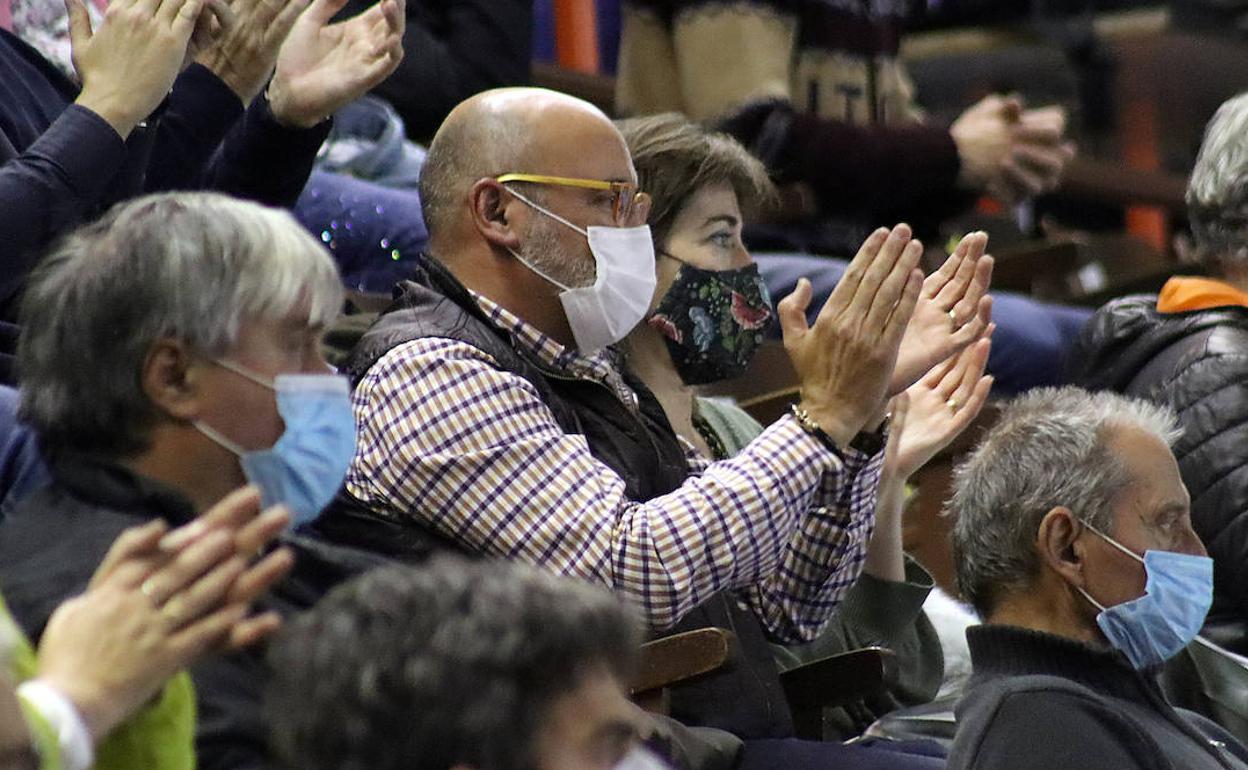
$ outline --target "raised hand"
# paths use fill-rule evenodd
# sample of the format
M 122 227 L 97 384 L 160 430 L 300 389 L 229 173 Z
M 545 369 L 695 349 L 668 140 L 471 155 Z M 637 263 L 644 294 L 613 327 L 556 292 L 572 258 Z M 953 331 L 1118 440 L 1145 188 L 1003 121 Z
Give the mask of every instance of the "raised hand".
M 919 241 L 912 240 L 910 228 L 903 224 L 889 230 L 882 228 L 868 237 L 818 315 L 813 326 L 807 326 L 805 311 L 811 299 L 811 284 L 803 279 L 795 292 L 780 302 L 778 309 L 785 346 L 800 380 L 801 406 L 839 446 L 846 446 L 883 405 L 896 363 L 900 341 L 922 289 L 922 272 L 916 268 L 923 249 Z
M 66 695 L 76 706 L 97 741 L 150 699 L 170 676 L 210 653 L 252 644 L 278 628 L 280 621 L 272 612 L 248 618 L 249 605 L 288 571 L 294 560 L 289 552 L 280 548 L 252 565 L 253 555 L 288 526 L 289 514 L 279 507 L 260 513 L 259 493 L 252 487 L 231 494 L 194 523 L 169 534 L 161 521 L 124 532 L 111 548 L 85 593 L 62 604 L 51 617 L 38 648 L 38 677 Z
M 982 335 L 990 322 L 992 302 L 987 293 L 990 285 L 993 260 L 985 252 L 988 235 L 978 232 L 969 234 L 962 239 L 953 253 L 936 272 L 926 278 L 913 315 L 903 337 L 896 366 L 889 390 L 890 395 L 901 393 L 937 364 L 950 358 Z
M 261 91 L 273 72 L 281 47 L 301 14 L 307 8 L 309 0 L 233 0 L 228 20 L 223 19 L 214 41 L 196 55 L 197 61 L 218 76 L 240 99 L 244 105 L 249 104 Z
M 82 0 L 65 0 L 68 13 L 73 64 L 82 83 L 82 89 L 75 103 L 92 111 L 106 121 L 124 138 L 159 105 L 169 91 L 181 67 L 205 0 L 112 0 L 98 29 L 94 31 Z
M 957 437 L 976 417 L 986 401 L 994 378 L 983 375 L 990 349 L 991 325 L 986 335 L 957 355 L 935 367 L 918 382 L 904 392 L 904 408 L 894 410 L 889 446 L 886 451 L 885 467 L 901 484 Z
M 381 0 L 367 11 L 351 19 L 330 25 L 330 19 L 345 6 L 346 0 L 314 0 L 295 23 L 279 54 L 275 73 L 268 92 L 272 111 L 281 123 L 298 127 L 311 127 L 378 84 L 392 73 L 403 57 L 402 38 L 405 21 L 405 0 Z

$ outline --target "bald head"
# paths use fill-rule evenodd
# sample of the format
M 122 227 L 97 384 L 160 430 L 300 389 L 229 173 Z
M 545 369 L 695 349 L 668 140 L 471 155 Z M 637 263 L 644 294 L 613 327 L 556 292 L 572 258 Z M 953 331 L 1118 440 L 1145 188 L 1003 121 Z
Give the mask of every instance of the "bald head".
M 627 174 L 633 174 L 624 142 L 608 117 L 592 104 L 565 94 L 538 88 L 508 88 L 485 91 L 458 104 L 444 121 L 431 143 L 419 184 L 425 221 L 434 245 L 449 231 L 457 210 L 466 205 L 468 193 L 477 180 L 511 172 L 602 178 L 619 177 L 619 172 L 600 177 L 587 160 L 607 149 L 617 149 L 628 165 Z

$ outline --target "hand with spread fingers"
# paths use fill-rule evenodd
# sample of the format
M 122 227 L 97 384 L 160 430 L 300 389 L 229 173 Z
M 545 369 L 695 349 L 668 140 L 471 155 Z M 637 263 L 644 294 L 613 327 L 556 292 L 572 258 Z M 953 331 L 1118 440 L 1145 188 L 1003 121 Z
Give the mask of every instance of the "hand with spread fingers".
M 82 90 L 74 103 L 95 113 L 107 122 L 124 138 L 156 109 L 167 94 L 180 70 L 205 0 L 113 0 L 105 12 L 103 22 L 94 31 L 83 0 L 65 0 L 68 12 L 73 64 L 82 83 Z
M 77 707 L 94 739 L 100 739 L 149 700 L 173 674 L 209 654 L 253 644 L 277 629 L 281 620 L 272 612 L 249 618 L 251 603 L 288 572 L 294 559 L 287 549 L 278 549 L 257 561 L 254 555 L 279 535 L 289 523 L 289 514 L 279 507 L 260 512 L 259 491 L 249 487 L 231 494 L 190 525 L 169 533 L 160 521 L 126 531 L 114 543 L 84 594 L 64 602 L 50 618 L 38 647 L 38 678 L 65 695 Z
M 933 368 L 919 381 L 891 400 L 892 422 L 876 499 L 876 525 L 870 539 L 864 564 L 864 572 L 881 580 L 902 582 L 906 580 L 903 522 L 906 483 L 913 474 L 966 429 L 985 403 L 992 384 L 992 378 L 984 375 L 993 327 L 989 325 L 982 338 Z
M 307 8 L 308 0 L 233 0 L 227 16 L 220 17 L 214 41 L 196 55 L 196 60 L 215 74 L 237 95 L 244 105 L 248 104 L 260 94 L 273 72 L 282 46 L 300 15 Z
M 813 326 L 807 326 L 805 311 L 811 299 L 811 284 L 803 278 L 795 292 L 781 301 L 778 308 L 784 343 L 799 379 L 801 390 L 800 407 L 840 446 L 845 447 L 883 406 L 896 364 L 900 342 L 920 294 L 923 277 L 918 267 L 923 245 L 913 238 L 909 227 L 901 223 L 890 231 L 882 228 L 868 237 L 819 313 Z
M 280 52 L 268 94 L 274 116 L 283 124 L 299 127 L 311 127 L 377 85 L 393 72 L 403 58 L 402 38 L 406 19 L 404 0 L 380 0 L 367 11 L 353 18 L 331 24 L 332 17 L 345 6 L 346 0 L 312 0 L 311 4 L 295 23 Z
M 986 402 L 994 379 L 984 373 L 990 349 L 990 336 L 994 327 L 990 325 L 983 337 L 956 355 L 933 368 L 918 382 L 905 391 L 906 407 L 900 420 L 894 411 L 889 447 L 886 454 L 886 466 L 902 483 L 957 437 L 976 417 Z
M 889 389 L 890 396 L 901 393 L 937 364 L 950 358 L 983 335 L 991 320 L 992 300 L 988 293 L 994 260 L 984 252 L 988 241 L 986 233 L 976 232 L 964 236 L 955 250 L 936 272 L 926 278 L 913 315 L 903 337 L 896 367 Z

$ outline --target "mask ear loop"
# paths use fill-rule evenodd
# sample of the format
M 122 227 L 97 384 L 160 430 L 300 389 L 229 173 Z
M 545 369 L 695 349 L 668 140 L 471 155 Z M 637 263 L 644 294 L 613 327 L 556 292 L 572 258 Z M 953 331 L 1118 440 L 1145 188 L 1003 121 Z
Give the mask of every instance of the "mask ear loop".
M 1198 633 L 1192 640 L 1213 651 L 1227 657 L 1248 669 L 1248 658 L 1229 651 L 1210 641 Z M 1141 563 L 1145 564 L 1144 559 L 1095 527 L 1080 518 L 1080 523 L 1095 533 L 1108 543 Z M 1081 587 L 1075 588 L 1093 605 L 1103 612 L 1106 608 L 1094 599 Z
M 1131 557 L 1143 565 L 1144 560 L 1138 555 L 1080 517 L 1076 517 L 1076 520 L 1084 527 L 1091 531 L 1107 543 Z M 1101 612 L 1106 611 L 1107 607 L 1095 599 L 1083 588 L 1079 586 L 1075 586 L 1075 590 L 1079 592 L 1084 598 Z
M 588 234 L 586 230 L 578 227 L 567 220 L 530 200 L 525 196 L 512 188 L 504 186 L 510 193 L 530 207 L 571 228 L 587 238 Z M 557 280 L 525 259 L 514 249 L 507 247 L 508 252 L 531 271 L 551 284 L 564 291 L 573 291 L 574 287 L 569 286 Z
M 574 224 L 568 220 L 538 204 L 529 199 L 524 195 L 510 187 L 504 186 L 509 192 L 527 205 L 536 210 L 574 230 L 588 239 L 588 231 Z

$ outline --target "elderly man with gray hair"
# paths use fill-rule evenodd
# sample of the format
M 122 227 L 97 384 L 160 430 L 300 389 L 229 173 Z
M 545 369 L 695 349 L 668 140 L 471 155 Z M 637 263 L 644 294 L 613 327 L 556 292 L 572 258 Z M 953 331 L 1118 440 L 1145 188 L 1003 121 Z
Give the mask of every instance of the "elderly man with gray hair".
M 1204 634 L 1240 654 L 1248 653 L 1248 93 L 1225 102 L 1210 122 L 1189 183 L 1187 195 L 1196 258 L 1205 277 L 1175 276 L 1155 295 L 1138 295 L 1117 300 L 1100 309 L 1085 329 L 1072 359 L 1076 364 L 1072 381 L 1089 388 L 1112 390 L 1170 406 L 1178 413 L 1185 434 L 1173 447 L 1182 477 L 1192 496 L 1192 524 L 1215 561 L 1215 600 Z
M 21 414 L 35 431 L 48 458 L 52 481 L 20 502 L 0 524 L 0 580 L 13 615 L 34 640 L 40 637 L 55 606 L 84 589 L 111 543 L 124 529 L 158 520 L 173 526 L 204 526 L 202 514 L 237 487 L 252 483 L 267 505 L 282 505 L 296 522 L 315 516 L 340 486 L 354 449 L 354 429 L 346 381 L 330 371 L 319 349 L 323 329 L 340 311 L 342 288 L 331 257 L 286 213 L 216 194 L 156 195 L 124 203 L 63 241 L 34 272 L 24 299 L 19 360 L 23 381 Z M 259 718 L 259 657 L 251 669 L 240 655 L 193 670 L 198 704 L 198 768 L 265 768 L 265 734 Z M 296 569 L 268 606 L 279 611 L 299 606 L 297 587 L 304 584 L 305 553 L 282 550 L 269 557 L 268 572 Z M 170 598 L 175 587 L 152 577 L 142 589 L 170 625 L 183 624 L 190 607 Z M 239 572 L 256 554 L 240 541 L 236 545 Z
M 986 622 L 967 631 L 974 673 L 958 709 L 958 733 L 948 762 L 951 770 L 1035 770 L 1068 767 L 1185 769 L 1248 768 L 1248 750 L 1209 719 L 1169 706 L 1154 678 L 1158 666 L 1194 640 L 1211 600 L 1212 565 L 1190 524 L 1188 495 L 1169 445 L 1180 435 L 1172 411 L 1149 402 L 1069 387 L 1035 390 L 1014 402 L 955 475 L 950 511 L 957 517 L 952 539 L 959 587 Z

